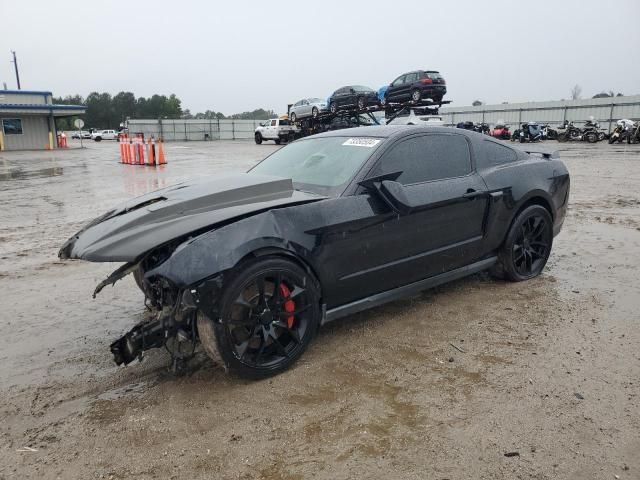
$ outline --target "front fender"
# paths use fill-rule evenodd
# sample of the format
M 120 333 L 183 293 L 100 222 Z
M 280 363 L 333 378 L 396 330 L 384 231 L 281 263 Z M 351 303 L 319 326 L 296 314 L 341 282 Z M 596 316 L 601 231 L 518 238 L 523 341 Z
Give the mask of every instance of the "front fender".
M 287 251 L 294 255 L 307 259 L 314 245 L 314 236 L 302 234 L 292 226 L 286 209 L 275 209 L 230 224 L 200 235 L 181 244 L 165 262 L 144 274 L 147 278 L 158 275 L 166 278 L 179 288 L 185 288 L 199 283 L 235 266 L 238 262 L 249 254 L 258 250 L 272 248 Z

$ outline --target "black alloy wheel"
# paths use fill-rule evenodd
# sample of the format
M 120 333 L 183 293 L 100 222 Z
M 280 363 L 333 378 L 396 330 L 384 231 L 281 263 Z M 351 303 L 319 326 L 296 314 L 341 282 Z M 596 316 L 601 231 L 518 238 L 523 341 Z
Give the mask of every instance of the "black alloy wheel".
M 553 241 L 553 232 L 552 219 L 547 209 L 539 205 L 531 205 L 520 213 L 514 221 L 501 250 L 498 257 L 498 263 L 491 272 L 497 276 L 506 278 L 512 281 L 521 281 L 530 279 L 540 274 L 544 268 L 550 254 Z
M 214 322 L 201 315 L 198 319 L 198 329 L 203 347 L 212 358 L 217 358 L 215 346 L 227 367 L 237 375 L 248 378 L 262 378 L 276 374 L 288 368 L 304 351 L 317 330 L 319 322 L 319 292 L 316 281 L 298 265 L 288 260 L 274 257 L 246 262 L 225 288 L 220 302 L 221 322 Z
M 295 122 L 297 117 L 296 116 L 295 112 L 292 112 L 290 115 L 290 120 L 291 122 Z
M 333 115 L 334 114 L 337 112 L 337 104 L 336 106 L 335 102 L 331 102 L 330 105 L 330 111 Z
M 596 133 L 594 132 L 589 132 L 585 135 L 585 139 L 590 143 L 595 143 L 598 141 L 598 137 Z
M 364 110 L 365 108 L 365 101 L 363 97 L 358 97 L 357 102 L 357 106 L 358 110 Z
M 259 145 L 261 144 L 263 140 L 262 136 L 260 132 L 256 132 L 254 137 L 255 143 Z
M 312 118 L 317 118 L 319 113 L 317 107 L 313 107 L 312 110 Z
M 419 102 L 421 99 L 421 94 L 420 90 L 416 89 L 412 91 L 411 96 L 412 101 L 415 103 Z

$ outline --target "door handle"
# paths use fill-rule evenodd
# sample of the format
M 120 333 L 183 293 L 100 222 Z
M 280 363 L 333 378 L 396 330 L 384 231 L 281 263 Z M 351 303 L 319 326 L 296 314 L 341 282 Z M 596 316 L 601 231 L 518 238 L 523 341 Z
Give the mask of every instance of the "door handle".
M 463 198 L 468 199 L 470 200 L 478 197 L 485 196 L 487 193 L 483 191 L 477 191 L 473 189 L 469 188 L 466 193 L 462 195 Z

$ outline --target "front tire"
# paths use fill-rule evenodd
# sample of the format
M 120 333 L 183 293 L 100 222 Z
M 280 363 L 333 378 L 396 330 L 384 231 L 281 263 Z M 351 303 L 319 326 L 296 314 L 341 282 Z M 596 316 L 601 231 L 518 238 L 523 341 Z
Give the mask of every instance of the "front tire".
M 360 110 L 364 110 L 365 108 L 365 101 L 363 97 L 358 97 L 357 102 L 357 109 Z
M 317 107 L 313 107 L 312 110 L 312 118 L 316 119 L 318 116 L 319 112 Z
M 330 111 L 332 114 L 336 114 L 337 112 L 337 105 L 333 102 L 331 103 L 330 104 L 330 108 L 329 106 Z
M 292 112 L 289 117 L 291 122 L 295 122 L 297 117 L 295 113 L 296 112 Z
M 260 132 L 256 132 L 254 137 L 255 143 L 259 145 L 262 143 L 263 139 L 263 138 Z
M 553 240 L 553 231 L 552 218 L 547 209 L 539 205 L 532 205 L 523 210 L 515 219 L 499 252 L 497 264 L 493 267 L 492 272 L 495 276 L 502 277 L 514 282 L 527 280 L 536 277 L 541 273 L 545 266 L 551 251 Z
M 281 139 L 279 138 L 277 139 L 274 140 L 274 141 L 276 145 L 280 145 L 281 143 Z
M 213 360 L 221 359 L 231 372 L 243 378 L 257 379 L 275 375 L 289 368 L 303 353 L 317 331 L 320 319 L 320 291 L 316 280 L 296 263 L 279 257 L 267 257 L 250 260 L 242 264 L 231 273 L 220 299 L 220 320 L 207 318 L 200 312 L 198 316 L 198 331 L 204 349 Z

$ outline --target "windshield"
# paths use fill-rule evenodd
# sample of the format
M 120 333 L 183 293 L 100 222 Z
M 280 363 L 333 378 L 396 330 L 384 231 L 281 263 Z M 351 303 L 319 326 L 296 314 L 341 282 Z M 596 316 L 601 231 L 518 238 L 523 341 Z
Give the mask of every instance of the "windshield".
M 381 139 L 369 137 L 325 137 L 323 138 L 311 138 L 297 141 L 278 150 L 253 168 L 250 173 L 269 175 L 292 179 L 296 189 L 332 196 L 340 195 L 344 190 L 349 182 L 365 162 L 381 144 Z

